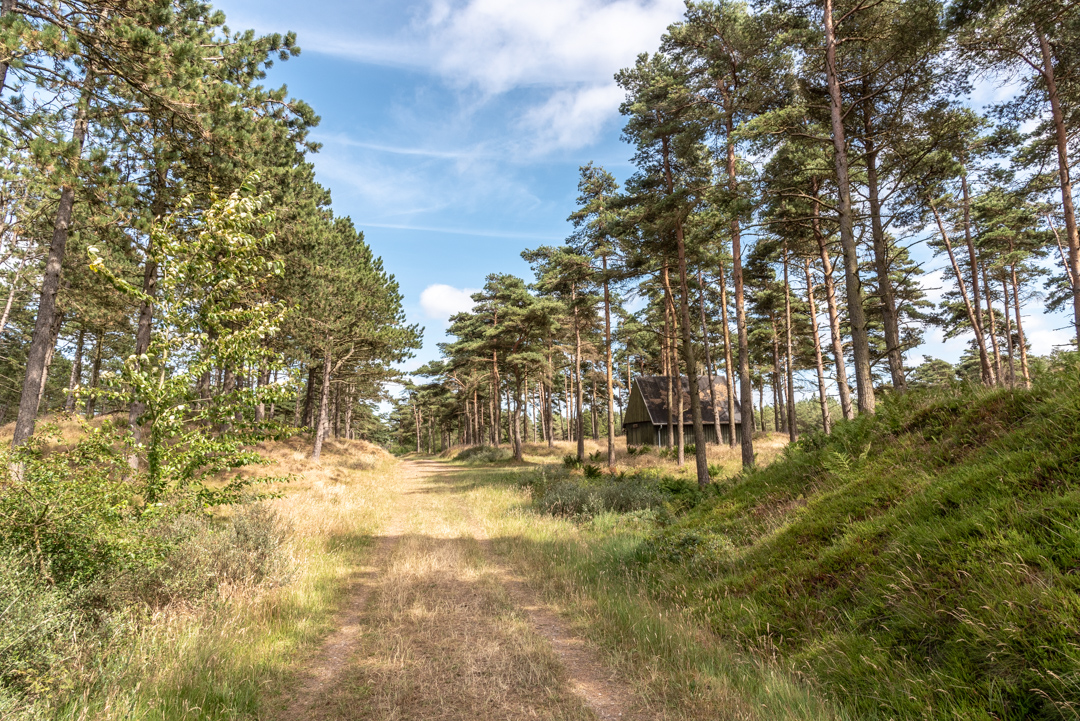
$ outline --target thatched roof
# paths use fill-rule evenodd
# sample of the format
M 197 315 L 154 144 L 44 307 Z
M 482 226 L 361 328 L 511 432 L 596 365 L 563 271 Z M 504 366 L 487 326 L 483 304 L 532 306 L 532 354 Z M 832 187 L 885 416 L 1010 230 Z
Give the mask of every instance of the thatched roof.
M 666 376 L 638 376 L 634 382 L 644 401 L 653 425 L 668 425 L 667 403 L 670 378 Z M 714 417 L 708 377 L 700 375 L 697 380 L 702 410 L 702 419 L 705 424 L 714 424 Z M 726 377 L 719 375 L 714 377 L 717 404 L 720 406 L 717 420 L 722 424 L 728 423 L 727 394 Z M 681 376 L 681 385 L 683 396 L 683 425 L 692 423 L 688 378 Z M 741 414 L 736 396 L 735 423 L 741 423 Z M 678 413 L 678 400 L 676 396 L 673 412 Z

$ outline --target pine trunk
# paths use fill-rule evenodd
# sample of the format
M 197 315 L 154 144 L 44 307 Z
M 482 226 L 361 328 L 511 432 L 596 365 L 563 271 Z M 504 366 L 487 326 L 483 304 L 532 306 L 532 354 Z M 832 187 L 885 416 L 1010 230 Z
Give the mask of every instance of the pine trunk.
M 38 409 L 39 399 L 52 339 L 52 328 L 58 312 L 56 304 L 66 246 L 70 231 L 75 200 L 75 186 L 72 180 L 62 186 L 53 226 L 53 233 L 45 267 L 35 325 L 27 357 L 26 368 L 11 447 L 22 446 L 33 435 Z M 76 164 L 80 161 L 88 127 L 88 112 L 93 92 L 94 79 L 93 70 L 87 69 L 83 82 L 83 89 L 76 114 L 71 143 Z
M 968 317 L 975 333 L 977 345 L 980 350 L 980 357 L 981 373 L 984 384 L 991 385 L 993 381 L 993 374 L 987 357 L 985 340 L 982 336 L 981 326 L 976 322 L 975 311 L 969 298 L 966 286 L 942 220 L 932 200 L 930 206 L 933 213 L 949 257 L 952 268 L 955 274 Z
M 814 293 L 814 285 L 812 275 L 810 258 L 804 259 L 807 288 L 807 297 L 813 337 L 815 356 L 815 361 L 819 390 L 819 399 L 822 417 L 823 431 L 827 434 L 831 434 L 831 420 L 829 408 L 822 349 L 820 340 Z
M 855 235 L 847 150 L 846 146 L 840 81 L 837 63 L 837 44 L 833 24 L 832 0 L 823 0 L 827 82 L 830 99 L 830 110 L 837 184 L 840 239 L 843 251 L 849 322 L 851 329 L 859 413 L 874 414 L 876 404 L 871 372 L 868 335 L 863 300 Z
M 75 391 L 81 382 L 82 366 L 82 358 L 84 350 L 85 329 L 81 328 L 78 333 L 75 353 L 72 366 L 68 387 L 69 392 L 65 402 L 64 410 L 68 413 L 74 413 L 76 400 Z
M 1080 345 L 1080 239 L 1073 202 L 1068 151 L 1069 139 L 1056 81 L 1052 49 L 1042 29 L 1036 28 L 1038 36 L 1043 63 L 1042 75 L 1046 83 L 1054 126 L 1058 160 L 1058 172 L 1061 190 L 1063 211 L 1066 227 L 1066 234 L 1069 251 L 1068 273 L 1075 281 L 1072 289 L 1073 296 L 1074 324 L 1078 348 Z
M 868 201 L 870 214 L 875 266 L 882 306 L 882 317 L 889 369 L 893 387 L 899 391 L 905 390 L 906 386 L 900 342 L 899 321 L 895 295 L 889 269 L 888 247 L 882 221 L 877 162 L 878 150 L 874 144 L 872 124 L 873 102 L 868 100 L 864 106 L 864 138 Z M 869 97 L 868 81 L 864 80 L 864 96 Z
M 833 275 L 833 266 L 825 237 L 820 226 L 820 203 L 818 197 L 818 187 L 816 178 L 813 182 L 814 202 L 814 214 L 812 220 L 813 233 L 818 245 L 823 268 L 823 278 L 830 329 L 832 347 L 835 363 L 836 377 L 842 412 L 845 419 L 850 420 L 854 418 L 854 413 L 850 390 L 847 380 L 846 359 L 843 350 L 843 343 Z
M 739 218 L 733 218 L 730 225 L 731 233 L 737 333 L 738 339 L 738 364 L 740 388 L 741 419 L 748 424 L 753 417 L 751 380 L 750 375 L 748 330 L 746 318 L 744 284 L 741 254 L 741 238 Z M 733 118 L 730 111 L 727 116 L 727 169 L 730 191 L 735 194 L 738 190 L 734 138 Z M 754 465 L 753 432 L 743 432 L 741 436 L 741 457 L 743 468 Z
M 609 469 L 615 469 L 615 429 L 614 406 L 614 376 L 612 346 L 610 295 L 608 275 L 607 257 L 605 254 L 602 258 L 602 265 L 604 276 L 603 288 L 604 292 L 605 324 L 605 389 L 606 393 L 608 450 L 607 455 Z
M 323 444 L 324 436 L 327 430 L 331 375 L 332 351 L 332 337 L 328 334 L 325 339 L 325 346 L 323 362 L 323 368 L 319 408 L 318 421 L 315 431 L 314 446 L 312 456 L 313 462 L 319 462 Z

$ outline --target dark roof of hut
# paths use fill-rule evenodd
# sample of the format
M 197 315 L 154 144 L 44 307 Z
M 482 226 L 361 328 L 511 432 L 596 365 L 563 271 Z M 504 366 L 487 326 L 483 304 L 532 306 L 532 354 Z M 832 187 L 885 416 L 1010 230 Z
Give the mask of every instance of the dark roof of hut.
M 670 380 L 669 376 L 639 376 L 634 381 L 644 401 L 653 425 L 667 425 L 668 421 L 667 407 L 668 389 Z M 714 422 L 713 406 L 711 398 L 708 377 L 700 375 L 697 379 L 702 411 L 702 420 L 706 425 Z M 717 403 L 720 407 L 718 419 L 721 424 L 728 423 L 726 376 L 718 375 L 714 377 Z M 687 377 L 681 376 L 681 385 L 683 396 L 683 425 L 693 423 L 690 407 L 689 384 Z M 736 396 L 735 423 L 741 423 L 741 414 Z M 678 401 L 676 397 L 673 412 L 677 413 Z

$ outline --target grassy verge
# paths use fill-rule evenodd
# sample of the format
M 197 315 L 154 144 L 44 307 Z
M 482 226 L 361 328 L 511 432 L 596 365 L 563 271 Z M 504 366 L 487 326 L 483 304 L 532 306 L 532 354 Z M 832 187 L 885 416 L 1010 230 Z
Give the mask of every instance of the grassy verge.
M 21 712 L 27 718 L 98 719 L 227 719 L 263 717 L 290 680 L 293 668 L 329 629 L 350 573 L 362 559 L 381 523 L 387 500 L 381 480 L 395 469 L 384 453 L 359 442 L 332 442 L 324 449 L 322 466 L 310 466 L 300 438 L 260 449 L 274 463 L 266 471 L 293 474 L 295 481 L 278 489 L 284 495 L 267 503 L 285 529 L 283 552 L 287 572 L 273 584 L 254 585 L 241 583 L 219 586 L 211 599 L 192 605 L 173 603 L 152 610 L 134 609 L 124 618 L 111 618 L 110 623 L 117 629 L 109 643 L 86 651 L 79 686 L 56 694 Z
M 655 524 L 656 510 L 600 514 L 585 520 L 538 514 L 531 505 L 529 491 L 522 486 L 536 473 L 532 468 L 473 468 L 469 474 L 446 480 L 467 493 L 469 504 L 483 520 L 494 548 L 550 601 L 565 612 L 577 633 L 593 641 L 603 652 L 607 662 L 635 684 L 660 719 L 833 719 L 845 718 L 769 655 L 741 649 L 720 639 L 695 618 L 652 594 L 635 561 L 640 545 L 649 538 Z

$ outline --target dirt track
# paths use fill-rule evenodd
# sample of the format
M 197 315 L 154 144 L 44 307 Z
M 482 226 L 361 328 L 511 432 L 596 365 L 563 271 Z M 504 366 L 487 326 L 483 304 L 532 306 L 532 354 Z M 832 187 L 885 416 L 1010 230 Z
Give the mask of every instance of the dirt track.
M 348 599 L 335 624 L 335 629 L 298 674 L 298 681 L 277 717 L 289 721 L 301 719 L 623 719 L 644 718 L 633 690 L 605 668 L 598 655 L 531 590 L 527 579 L 518 577 L 498 560 L 480 520 L 468 506 L 463 489 L 469 470 L 434 461 L 407 461 L 386 482 L 394 497 L 393 510 L 364 567 L 356 569 Z

